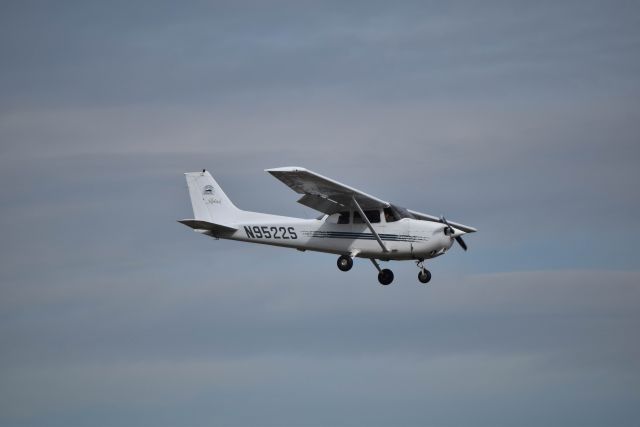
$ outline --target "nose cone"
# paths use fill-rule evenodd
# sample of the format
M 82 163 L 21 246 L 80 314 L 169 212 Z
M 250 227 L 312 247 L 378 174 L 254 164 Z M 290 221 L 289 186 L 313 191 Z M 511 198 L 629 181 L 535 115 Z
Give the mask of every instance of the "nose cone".
M 439 232 L 448 237 L 454 238 L 462 235 L 467 234 L 466 232 L 451 226 L 442 226 L 438 231 L 437 229 L 436 233 Z
M 452 246 L 454 241 L 457 241 L 461 247 L 464 251 L 467 251 L 467 246 L 463 239 L 461 237 L 462 235 L 467 234 L 467 232 L 454 228 L 453 229 L 453 233 L 448 233 L 449 240 L 450 240 L 449 244 L 447 248 L 448 249 Z
M 453 245 L 455 240 L 461 236 L 468 233 L 454 227 L 450 227 L 444 226 L 440 231 L 439 235 L 440 237 L 439 241 L 442 248 L 442 252 L 449 250 Z
M 454 232 L 451 236 L 451 237 L 458 237 L 467 234 L 467 233 L 461 230 L 457 229 L 454 226 Z

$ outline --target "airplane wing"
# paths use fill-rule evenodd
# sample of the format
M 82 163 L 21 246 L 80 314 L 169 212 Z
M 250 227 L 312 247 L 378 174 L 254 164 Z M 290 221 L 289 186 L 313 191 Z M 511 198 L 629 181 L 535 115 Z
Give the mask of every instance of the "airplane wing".
M 297 202 L 328 215 L 353 208 L 352 196 L 363 210 L 391 207 L 403 217 L 412 217 L 416 219 L 441 223 L 441 219 L 435 216 L 401 208 L 356 189 L 301 167 L 283 167 L 264 170 L 277 178 L 296 192 L 303 195 Z M 475 228 L 454 222 L 448 221 L 450 225 L 462 231 L 469 233 L 477 231 Z
M 375 209 L 389 207 L 389 203 L 363 192 L 301 167 L 283 167 L 264 170 L 277 178 L 296 192 L 303 195 L 297 202 L 326 214 L 331 214 L 350 209 L 353 204 L 351 198 L 355 198 L 362 209 Z
M 428 221 L 441 223 L 442 222 L 440 218 L 435 216 L 426 214 L 412 210 L 407 211 L 412 214 L 416 219 Z M 468 226 L 458 223 L 451 221 L 447 221 L 450 225 L 464 232 L 469 233 L 476 232 L 477 230 L 476 228 Z

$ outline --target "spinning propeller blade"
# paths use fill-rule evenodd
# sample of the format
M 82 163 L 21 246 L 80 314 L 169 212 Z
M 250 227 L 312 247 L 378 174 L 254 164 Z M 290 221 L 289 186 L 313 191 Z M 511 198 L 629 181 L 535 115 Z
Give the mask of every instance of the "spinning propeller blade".
M 440 222 L 446 225 L 446 227 L 444 231 L 446 235 L 452 235 L 456 232 L 455 231 L 449 224 L 443 214 L 440 218 Z M 461 246 L 464 251 L 467 251 L 467 246 L 461 236 L 456 236 L 454 237 L 457 243 Z
M 465 242 L 464 241 L 461 236 L 456 236 L 455 239 L 465 252 L 466 250 L 467 252 L 467 246 Z

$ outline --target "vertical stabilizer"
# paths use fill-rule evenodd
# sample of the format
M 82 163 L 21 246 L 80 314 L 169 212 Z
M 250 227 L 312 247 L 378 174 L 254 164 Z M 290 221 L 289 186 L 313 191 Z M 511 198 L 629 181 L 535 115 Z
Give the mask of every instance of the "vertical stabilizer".
M 203 170 L 202 172 L 193 172 L 185 173 L 186 178 L 195 219 L 215 223 L 233 223 L 236 215 L 239 210 L 230 200 L 221 188 L 213 178 L 209 172 Z

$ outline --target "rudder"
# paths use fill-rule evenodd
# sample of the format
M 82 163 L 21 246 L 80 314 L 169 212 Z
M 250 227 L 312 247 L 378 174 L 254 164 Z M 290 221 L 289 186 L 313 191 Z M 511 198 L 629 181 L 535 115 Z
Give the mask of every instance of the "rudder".
M 233 223 L 234 215 L 239 210 L 230 200 L 208 171 L 203 170 L 202 172 L 193 172 L 185 173 L 195 219 L 214 223 Z

